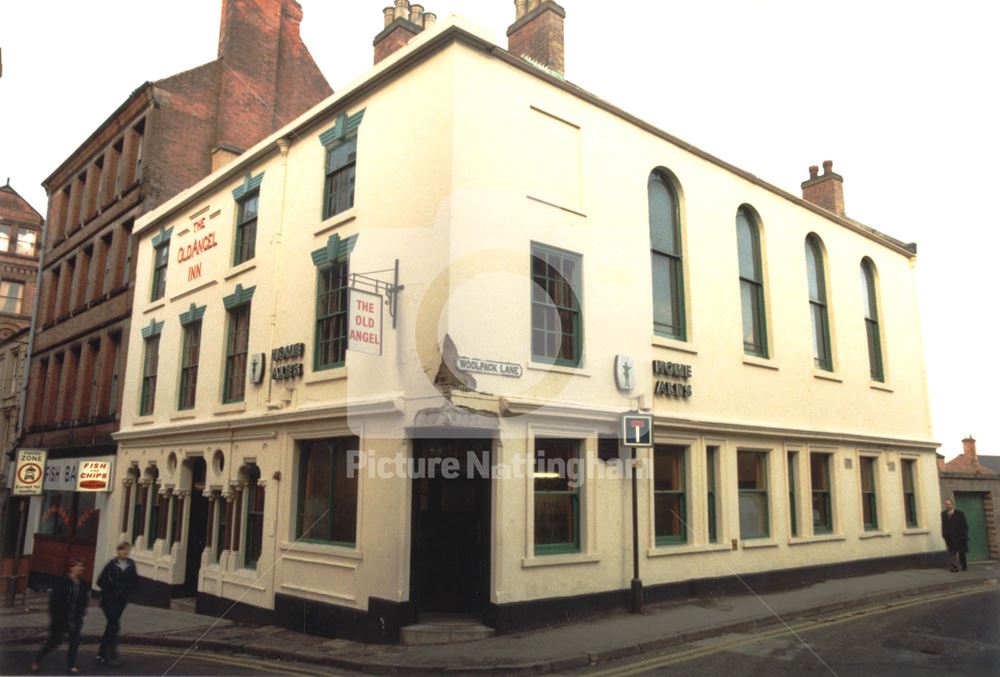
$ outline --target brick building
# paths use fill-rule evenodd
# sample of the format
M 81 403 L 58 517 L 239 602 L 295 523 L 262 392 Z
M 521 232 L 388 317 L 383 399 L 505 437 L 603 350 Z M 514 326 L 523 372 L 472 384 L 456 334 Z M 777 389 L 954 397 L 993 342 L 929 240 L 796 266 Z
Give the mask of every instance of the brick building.
M 67 557 L 78 554 L 90 564 L 104 528 L 99 517 L 109 495 L 75 492 L 77 463 L 83 458 L 114 458 L 115 444 L 110 436 L 119 426 L 122 378 L 133 296 L 134 266 L 131 234 L 134 220 L 219 167 L 332 92 L 298 33 L 303 11 L 296 0 L 223 0 L 217 59 L 164 79 L 142 83 L 43 183 L 49 198 L 45 252 L 21 447 L 48 449 L 45 495 L 34 501 L 29 516 L 29 533 L 34 531 L 32 575 L 61 575 Z
M 942 504 L 947 499 L 953 499 L 957 508 L 965 513 L 969 526 L 969 557 L 971 561 L 987 559 L 1000 559 L 1000 524 L 997 520 L 996 508 L 1000 503 L 1000 474 L 983 463 L 976 449 L 976 441 L 971 435 L 962 440 L 963 452 L 946 463 L 943 457 L 939 457 L 939 480 Z M 993 463 L 997 459 L 988 459 Z

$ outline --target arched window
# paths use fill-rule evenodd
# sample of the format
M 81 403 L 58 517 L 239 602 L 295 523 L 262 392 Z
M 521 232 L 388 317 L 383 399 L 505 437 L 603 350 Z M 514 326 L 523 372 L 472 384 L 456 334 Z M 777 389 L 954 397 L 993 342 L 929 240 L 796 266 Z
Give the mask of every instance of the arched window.
M 736 220 L 743 336 L 743 345 L 745 354 L 768 357 L 766 330 L 764 292 L 760 248 L 759 230 L 754 218 L 746 207 L 742 207 L 738 210 Z
M 822 250 L 818 238 L 811 234 L 806 238 L 805 245 L 809 293 L 809 300 L 813 341 L 815 366 L 828 371 L 832 371 L 832 364 L 826 286 Z
M 655 334 L 686 341 L 684 311 L 684 301 L 682 255 L 678 202 L 676 194 L 666 177 L 658 172 L 652 172 L 648 182 L 648 192 L 651 245 L 654 322 Z
M 884 373 L 881 346 L 875 280 L 874 265 L 870 259 L 864 258 L 861 263 L 861 271 L 867 341 L 871 380 L 884 382 Z

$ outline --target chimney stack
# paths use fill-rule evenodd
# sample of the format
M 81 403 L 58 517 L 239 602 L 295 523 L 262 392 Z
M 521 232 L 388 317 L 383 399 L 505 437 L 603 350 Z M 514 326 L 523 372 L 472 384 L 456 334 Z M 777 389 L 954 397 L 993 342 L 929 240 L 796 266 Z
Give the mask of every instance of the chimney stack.
M 552 0 L 515 0 L 515 22 L 507 29 L 508 43 L 508 50 L 516 56 L 523 57 L 562 76 L 565 70 L 564 45 L 564 29 L 565 9 Z
M 809 166 L 810 178 L 801 184 L 803 199 L 834 213 L 841 217 L 845 217 L 843 186 L 843 177 L 832 171 L 833 162 L 827 159 L 823 164 L 823 174 L 819 176 L 819 168 L 815 166 Z
M 963 446 L 963 455 L 972 461 L 977 461 L 976 441 L 970 434 L 968 437 L 962 440 Z
M 415 4 L 411 5 L 408 0 L 395 0 L 394 5 L 383 10 L 384 18 L 384 29 L 375 38 L 373 42 L 374 50 L 374 64 L 378 63 L 404 46 L 413 38 L 423 31 L 432 27 L 436 20 L 436 15 L 430 12 L 426 12 L 423 5 Z

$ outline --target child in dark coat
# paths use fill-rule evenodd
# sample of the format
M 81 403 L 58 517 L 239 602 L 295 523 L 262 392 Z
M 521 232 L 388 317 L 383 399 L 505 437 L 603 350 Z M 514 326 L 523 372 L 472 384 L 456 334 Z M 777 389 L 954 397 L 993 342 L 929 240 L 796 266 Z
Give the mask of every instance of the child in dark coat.
M 61 578 L 50 593 L 49 608 L 50 617 L 49 636 L 41 648 L 31 666 L 32 673 L 39 671 L 41 662 L 45 656 L 60 644 L 64 634 L 69 636 L 69 648 L 67 658 L 67 670 L 71 673 L 77 673 L 76 660 L 80 642 L 83 621 L 89 601 L 89 586 L 82 578 L 85 566 L 83 561 L 77 557 L 69 560 L 68 574 Z

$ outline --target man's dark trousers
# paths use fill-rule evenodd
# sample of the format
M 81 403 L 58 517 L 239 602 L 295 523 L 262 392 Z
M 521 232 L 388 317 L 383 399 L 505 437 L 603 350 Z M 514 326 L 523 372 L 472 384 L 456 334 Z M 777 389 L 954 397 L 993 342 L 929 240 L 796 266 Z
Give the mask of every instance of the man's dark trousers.
M 101 607 L 107 619 L 106 627 L 97 656 L 112 659 L 117 657 L 117 648 L 119 641 L 120 619 L 126 606 L 126 600 L 119 598 L 109 598 L 101 600 Z

